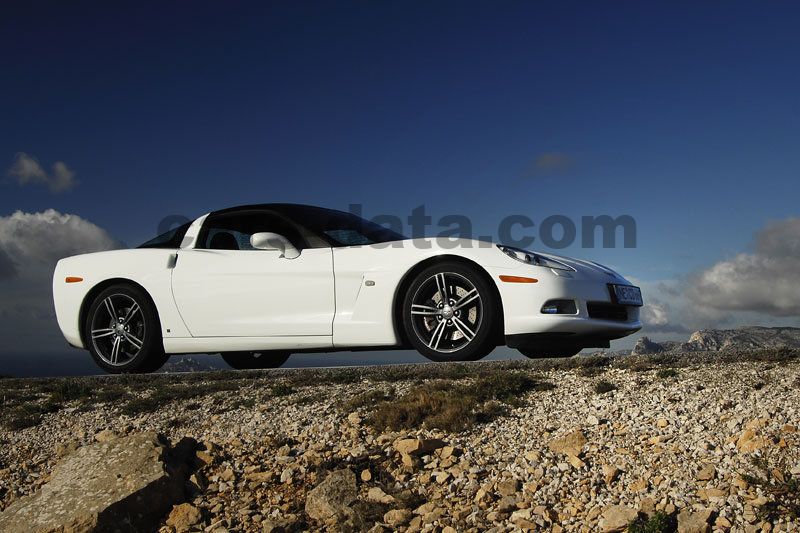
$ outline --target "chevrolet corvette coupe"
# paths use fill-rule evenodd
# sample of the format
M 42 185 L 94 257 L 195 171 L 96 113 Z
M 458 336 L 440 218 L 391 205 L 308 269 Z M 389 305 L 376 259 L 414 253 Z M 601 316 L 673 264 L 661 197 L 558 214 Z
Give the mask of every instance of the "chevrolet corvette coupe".
M 70 345 L 88 350 L 100 368 L 112 373 L 150 372 L 160 368 L 171 354 L 218 353 L 234 368 L 268 368 L 282 365 L 291 353 L 348 350 L 413 348 L 432 361 L 480 360 L 498 345 L 506 345 L 529 357 L 568 357 L 587 347 L 609 347 L 609 341 L 640 330 L 641 291 L 611 269 L 598 264 L 476 240 L 440 238 L 409 239 L 382 226 L 344 212 L 309 206 L 286 204 L 261 204 L 224 209 L 200 217 L 134 248 L 74 256 L 60 260 L 54 271 L 53 290 L 58 325 Z

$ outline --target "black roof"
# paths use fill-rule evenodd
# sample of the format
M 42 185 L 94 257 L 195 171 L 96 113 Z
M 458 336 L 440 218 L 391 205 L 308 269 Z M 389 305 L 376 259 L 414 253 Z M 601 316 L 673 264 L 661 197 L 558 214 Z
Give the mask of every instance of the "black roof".
M 346 213 L 338 210 L 302 204 L 284 203 L 264 203 L 260 204 L 254 204 L 235 206 L 211 212 L 214 214 L 224 214 L 255 210 L 270 210 L 284 215 L 292 219 L 296 216 L 302 216 L 306 214 L 314 212 L 319 213 L 319 212 Z

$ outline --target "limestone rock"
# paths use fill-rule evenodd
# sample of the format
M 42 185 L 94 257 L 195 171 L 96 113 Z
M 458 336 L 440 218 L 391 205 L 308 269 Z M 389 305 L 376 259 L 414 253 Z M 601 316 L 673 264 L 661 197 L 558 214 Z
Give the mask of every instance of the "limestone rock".
M 580 429 L 576 429 L 562 436 L 551 441 L 548 445 L 549 449 L 553 452 L 577 457 L 581 454 L 583 448 L 588 442 L 582 431 Z
M 336 517 L 346 511 L 357 496 L 356 481 L 355 474 L 349 469 L 340 469 L 332 472 L 320 483 L 308 493 L 305 505 L 306 514 L 313 519 L 324 520 Z
M 100 442 L 107 442 L 114 439 L 118 437 L 117 433 L 109 429 L 105 429 L 95 434 L 94 437 L 95 441 Z
M 610 484 L 617 479 L 620 472 L 620 469 L 612 465 L 604 465 L 602 468 L 603 472 L 604 480 L 606 484 Z
M 403 455 L 425 455 L 445 446 L 445 442 L 439 439 L 399 439 L 394 444 L 394 449 Z
M 627 528 L 630 523 L 638 517 L 638 510 L 622 505 L 613 505 L 606 508 L 601 515 L 600 527 L 603 532 L 608 533 L 623 531 Z
M 746 429 L 739 437 L 736 442 L 737 449 L 741 452 L 753 452 L 766 447 L 768 443 L 766 439 L 757 435 L 756 432 L 751 429 Z
M 179 533 L 187 532 L 193 526 L 197 524 L 201 521 L 202 517 L 201 511 L 196 507 L 188 503 L 184 503 L 179 505 L 174 506 L 167 519 L 166 524 L 175 528 L 176 532 Z
M 385 493 L 381 488 L 377 487 L 373 487 L 368 490 L 367 500 L 379 503 L 388 504 L 394 503 L 395 499 L 390 495 Z
M 383 518 L 386 523 L 391 526 L 395 527 L 399 526 L 403 526 L 409 523 L 413 516 L 413 514 L 410 510 L 404 509 L 394 509 L 396 510 L 391 510 L 386 513 Z
M 706 509 L 699 511 L 692 511 L 688 509 L 683 509 L 678 515 L 678 533 L 707 533 L 711 528 L 711 522 L 714 514 L 712 510 Z
M 266 519 L 261 522 L 261 533 L 287 533 L 294 530 L 297 522 L 297 517 L 294 515 L 286 515 L 288 516 L 277 518 L 270 518 Z
M 643 478 L 640 478 L 635 481 L 628 487 L 631 492 L 643 492 L 649 488 L 649 483 L 647 479 Z
M 507 479 L 497 483 L 496 488 L 497 492 L 502 496 L 510 496 L 515 494 L 519 490 L 520 484 L 519 480 L 511 479 Z
M 699 481 L 709 481 L 715 478 L 716 472 L 716 468 L 712 464 L 707 464 L 701 468 L 698 472 L 696 479 Z
M 0 530 L 9 533 L 35 531 L 68 531 L 76 533 L 101 530 L 113 530 L 123 523 L 135 530 L 150 530 L 160 522 L 171 508 L 184 498 L 184 487 L 190 471 L 187 465 L 193 442 L 186 441 L 172 450 L 163 438 L 152 432 L 146 432 L 96 443 L 80 448 L 64 458 L 56 465 L 48 482 L 37 493 L 17 499 L 0 514 Z

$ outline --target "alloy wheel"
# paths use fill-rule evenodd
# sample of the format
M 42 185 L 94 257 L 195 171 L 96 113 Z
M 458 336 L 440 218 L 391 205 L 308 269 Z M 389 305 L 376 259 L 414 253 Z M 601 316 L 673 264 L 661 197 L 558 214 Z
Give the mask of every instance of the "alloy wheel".
M 463 349 L 472 342 L 481 326 L 484 314 L 481 296 L 475 285 L 464 276 L 454 272 L 438 272 L 425 280 L 418 288 L 412 297 L 410 313 L 414 331 L 420 340 L 433 350 L 442 353 L 452 353 Z
M 134 359 L 143 349 L 146 330 L 146 326 L 144 317 L 141 307 L 134 298 L 125 294 L 117 293 L 108 296 L 96 307 L 91 322 L 91 339 L 97 355 L 106 363 L 113 366 L 122 366 Z

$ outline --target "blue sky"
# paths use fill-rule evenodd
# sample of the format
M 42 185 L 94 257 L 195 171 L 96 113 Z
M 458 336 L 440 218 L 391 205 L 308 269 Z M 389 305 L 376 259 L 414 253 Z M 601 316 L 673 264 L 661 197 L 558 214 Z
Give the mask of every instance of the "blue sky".
M 755 234 L 771 222 L 797 216 L 797 170 L 800 165 L 800 68 L 800 9 L 796 4 L 743 2 L 654 4 L 638 2 L 434 3 L 179 2 L 144 6 L 139 2 L 18 2 L 0 7 L 0 163 L 9 169 L 20 151 L 36 158 L 45 169 L 62 160 L 79 184 L 59 194 L 6 177 L 0 186 L 0 216 L 53 209 L 85 218 L 131 245 L 152 237 L 159 220 L 170 213 L 193 217 L 216 208 L 250 202 L 293 201 L 346 209 L 350 203 L 362 203 L 366 215 L 389 213 L 405 216 L 422 203 L 435 218 L 453 212 L 471 217 L 477 234 L 496 233 L 498 221 L 508 214 L 526 214 L 537 222 L 549 215 L 634 215 L 638 225 L 638 248 L 584 250 L 574 246 L 562 252 L 605 262 L 644 282 L 681 279 L 749 249 Z M 537 170 L 535 161 L 556 153 L 563 165 Z

